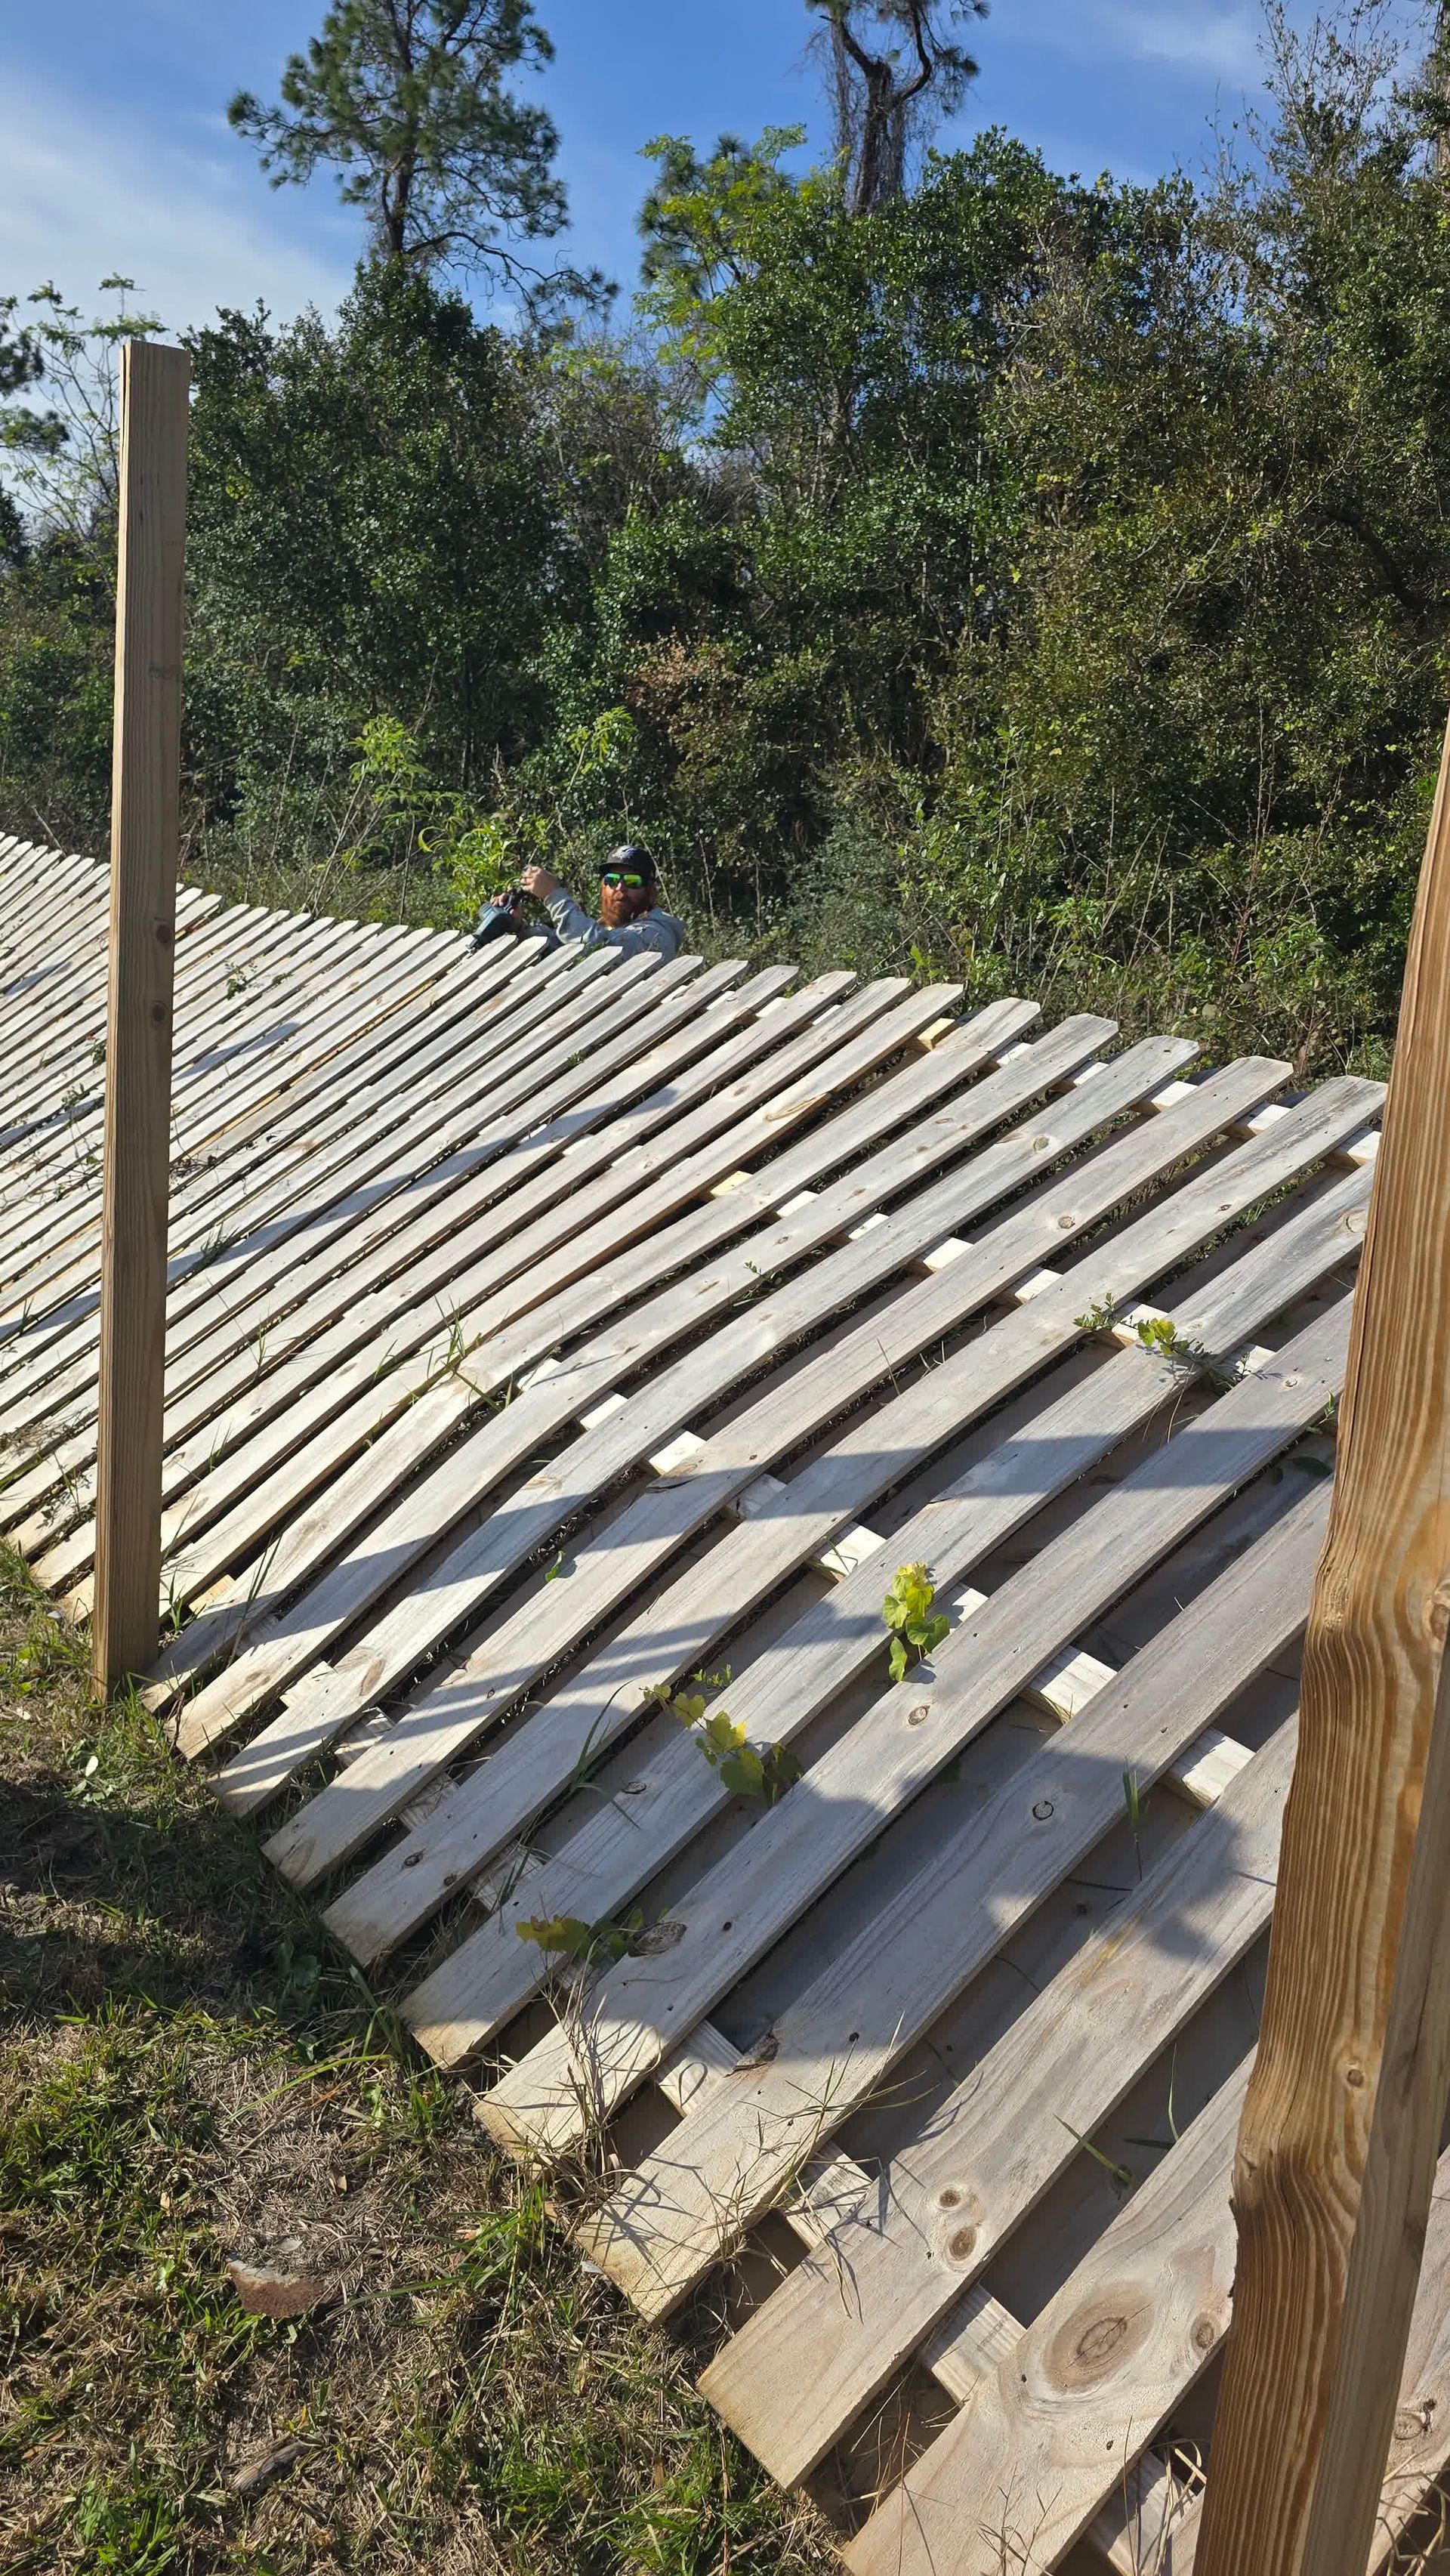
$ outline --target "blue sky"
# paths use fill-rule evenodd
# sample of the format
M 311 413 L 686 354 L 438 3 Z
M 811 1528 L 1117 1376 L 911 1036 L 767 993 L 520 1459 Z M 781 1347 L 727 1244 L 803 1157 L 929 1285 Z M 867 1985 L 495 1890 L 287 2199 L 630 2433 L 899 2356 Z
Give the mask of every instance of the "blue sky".
M 239 85 L 271 94 L 282 62 L 319 24 L 325 0 L 49 0 L 0 0 L 0 292 L 23 292 L 46 277 L 83 303 L 106 271 L 129 273 L 172 329 L 203 320 L 216 305 L 265 301 L 281 316 L 312 300 L 329 308 L 344 289 L 359 242 L 357 216 L 339 207 L 325 177 L 306 191 L 271 192 L 224 118 L 226 100 Z M 752 135 L 766 124 L 804 122 L 825 139 L 802 0 L 538 0 L 558 55 L 541 88 L 561 131 L 577 258 L 632 284 L 636 254 L 633 218 L 646 178 L 638 147 L 662 130 L 710 141 L 724 128 Z M 1257 0 L 999 0 L 974 39 L 983 73 L 951 138 L 1000 122 L 1038 145 L 1055 167 L 1141 178 L 1207 158 L 1213 118 L 1232 124 L 1259 85 Z M 1418 20 L 1417 0 L 1389 0 L 1402 24 Z

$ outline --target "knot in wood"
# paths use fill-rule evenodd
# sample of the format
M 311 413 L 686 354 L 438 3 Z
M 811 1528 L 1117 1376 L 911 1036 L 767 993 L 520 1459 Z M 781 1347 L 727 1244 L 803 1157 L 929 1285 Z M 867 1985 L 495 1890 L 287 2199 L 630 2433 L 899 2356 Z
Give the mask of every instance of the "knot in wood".
M 908 1716 L 908 1724 L 913 1727 L 918 1726 L 925 1722 L 930 1713 L 929 1704 L 923 1703 L 913 1707 Z
M 938 2204 L 941 2209 L 949 2211 L 957 2208 L 961 2205 L 962 2193 L 954 2187 L 947 2187 L 940 2192 Z
M 1196 2319 L 1191 2331 L 1191 2339 L 1195 2350 L 1205 2355 L 1213 2351 L 1217 2343 L 1219 2330 L 1215 2319 L 1206 2313 Z
M 1047 2384 L 1067 2394 L 1087 2388 L 1121 2371 L 1150 2335 L 1154 2320 L 1153 2301 L 1131 2277 L 1066 2318 L 1043 2357 Z
M 1034 1804 L 1032 1812 L 1035 1819 L 1039 1821 L 1045 1821 L 1050 1819 L 1054 1813 L 1054 1806 L 1052 1801 L 1047 1799 L 1041 1799 Z
M 974 2252 L 977 2241 L 977 2229 L 969 2225 L 955 2229 L 948 2241 L 947 2250 L 949 2256 L 954 2262 L 965 2263 Z

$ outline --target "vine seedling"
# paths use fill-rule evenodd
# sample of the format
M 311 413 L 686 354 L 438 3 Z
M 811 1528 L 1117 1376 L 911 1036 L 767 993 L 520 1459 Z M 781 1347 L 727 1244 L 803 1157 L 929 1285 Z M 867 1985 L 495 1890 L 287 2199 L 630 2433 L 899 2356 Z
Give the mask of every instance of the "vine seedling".
M 777 1742 L 761 1751 L 749 1741 L 744 1724 L 734 1721 L 722 1707 L 707 1714 L 703 1692 L 672 1692 L 668 1682 L 656 1685 L 648 1695 L 691 1730 L 702 1754 L 730 1793 L 755 1797 L 771 1806 L 801 1775 L 801 1766 L 791 1749 Z
M 1136 1324 L 1137 1339 L 1143 1347 L 1159 1355 L 1185 1362 L 1195 1361 L 1199 1356 L 1197 1347 L 1182 1336 L 1170 1317 L 1164 1316 L 1145 1316 Z
M 899 1567 L 883 1604 L 882 1620 L 892 1635 L 889 1660 L 891 1676 L 896 1683 L 903 1679 L 912 1661 L 928 1656 L 949 1632 L 950 1622 L 944 1614 L 934 1612 L 935 1590 L 923 1563 L 917 1562 Z
M 1106 1294 L 1097 1299 L 1086 1311 L 1075 1318 L 1076 1327 L 1085 1334 L 1094 1335 L 1110 1331 L 1118 1320 L 1119 1310 L 1117 1300 Z
M 625 1956 L 643 1929 L 643 1915 L 637 1911 L 622 1924 L 606 1919 L 594 1924 L 569 1916 L 520 1920 L 516 1926 L 518 1936 L 546 1952 L 581 1964 L 603 1958 L 614 1962 Z
M 1136 1856 L 1138 1880 L 1142 1881 L 1143 1867 L 1141 1841 L 1142 1799 L 1140 1779 L 1136 1770 L 1126 1768 L 1122 1774 L 1125 1809 Z

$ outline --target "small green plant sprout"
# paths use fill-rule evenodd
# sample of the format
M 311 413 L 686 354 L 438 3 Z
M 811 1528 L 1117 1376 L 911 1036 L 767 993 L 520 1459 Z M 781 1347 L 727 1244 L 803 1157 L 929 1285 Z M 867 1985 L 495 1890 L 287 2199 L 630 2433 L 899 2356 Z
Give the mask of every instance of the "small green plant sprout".
M 1102 1334 L 1111 1331 L 1119 1318 L 1118 1302 L 1110 1295 L 1105 1294 L 1097 1299 L 1086 1311 L 1074 1318 L 1077 1329 L 1088 1335 Z
M 84 1085 L 78 1083 L 69 1088 L 62 1096 L 60 1105 L 62 1110 L 68 1117 L 87 1100 L 88 1095 Z
M 642 1695 L 646 1701 L 651 1701 L 686 1725 L 695 1725 L 705 1715 L 706 1703 L 704 1692 L 675 1691 L 668 1681 L 650 1685 Z
M 246 968 L 233 968 L 227 979 L 225 987 L 225 998 L 229 999 L 237 997 L 245 992 L 251 979 Z
M 1144 1348 L 1160 1356 L 1185 1362 L 1195 1361 L 1198 1356 L 1197 1347 L 1181 1335 L 1171 1318 L 1164 1316 L 1144 1316 L 1136 1325 L 1137 1339 Z
M 949 1632 L 950 1622 L 944 1614 L 934 1612 L 935 1590 L 924 1563 L 916 1562 L 899 1567 L 883 1604 L 882 1621 L 892 1633 L 889 1660 L 892 1680 L 900 1683 L 912 1662 L 930 1655 Z
M 561 1916 L 520 1920 L 516 1926 L 517 1935 L 549 1954 L 580 1964 L 605 1959 L 615 1962 L 625 1956 L 643 1929 L 643 1917 L 637 1912 L 621 1925 L 606 1918 L 593 1925 L 577 1917 Z
M 693 1732 L 701 1752 L 729 1793 L 757 1797 L 770 1806 L 801 1776 L 801 1766 L 791 1749 L 777 1742 L 760 1751 L 748 1739 L 744 1725 L 733 1720 L 723 1708 L 707 1713 L 703 1692 L 672 1692 L 667 1682 L 656 1686 L 647 1694 Z
M 1177 2048 L 1175 2043 L 1170 2060 L 1166 2112 L 1169 2135 L 1165 2138 L 1150 2136 L 1130 2136 L 1124 2142 L 1161 2154 L 1180 2142 L 1181 2132 L 1176 2116 L 1175 2103 Z
M 1085 2134 L 1059 2114 L 1058 2121 L 1076 2141 L 1079 2147 L 1103 2169 L 1115 2186 L 1130 2191 L 1135 2179 L 1130 2169 L 1110 2157 Z
M 99 1067 L 106 1062 L 106 1041 L 103 1037 L 94 1041 L 90 1053 L 90 1060 L 93 1066 Z
M 1122 1775 L 1125 1809 L 1134 1846 L 1139 1882 L 1143 1876 L 1141 1841 L 1142 1797 L 1140 1780 L 1136 1770 L 1125 1769 Z

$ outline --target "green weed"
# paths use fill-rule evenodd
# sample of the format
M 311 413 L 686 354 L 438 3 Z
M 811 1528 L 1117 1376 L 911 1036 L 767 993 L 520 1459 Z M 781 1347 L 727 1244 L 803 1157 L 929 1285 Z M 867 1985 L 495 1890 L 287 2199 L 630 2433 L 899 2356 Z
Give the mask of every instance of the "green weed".
M 1119 1310 L 1117 1301 L 1109 1295 L 1104 1295 L 1094 1302 L 1086 1311 L 1075 1318 L 1076 1327 L 1086 1335 L 1096 1335 L 1110 1331 L 1118 1320 Z
M 744 1724 L 734 1721 L 724 1709 L 708 1710 L 703 1692 L 673 1692 L 667 1683 L 646 1694 L 689 1729 L 705 1760 L 717 1773 L 723 1786 L 733 1794 L 754 1797 L 771 1806 L 801 1777 L 801 1765 L 790 1748 L 777 1742 L 760 1749 L 750 1742 Z
M 893 1681 L 901 1682 L 911 1663 L 930 1655 L 949 1633 L 950 1623 L 944 1614 L 934 1612 L 935 1590 L 924 1564 L 912 1562 L 897 1569 L 883 1606 L 882 1619 L 891 1634 L 889 1666 Z
M 1136 1327 L 1137 1339 L 1144 1348 L 1160 1356 L 1187 1363 L 1197 1362 L 1199 1356 L 1198 1347 L 1183 1337 L 1170 1317 L 1164 1316 L 1150 1316 L 1141 1318 Z

